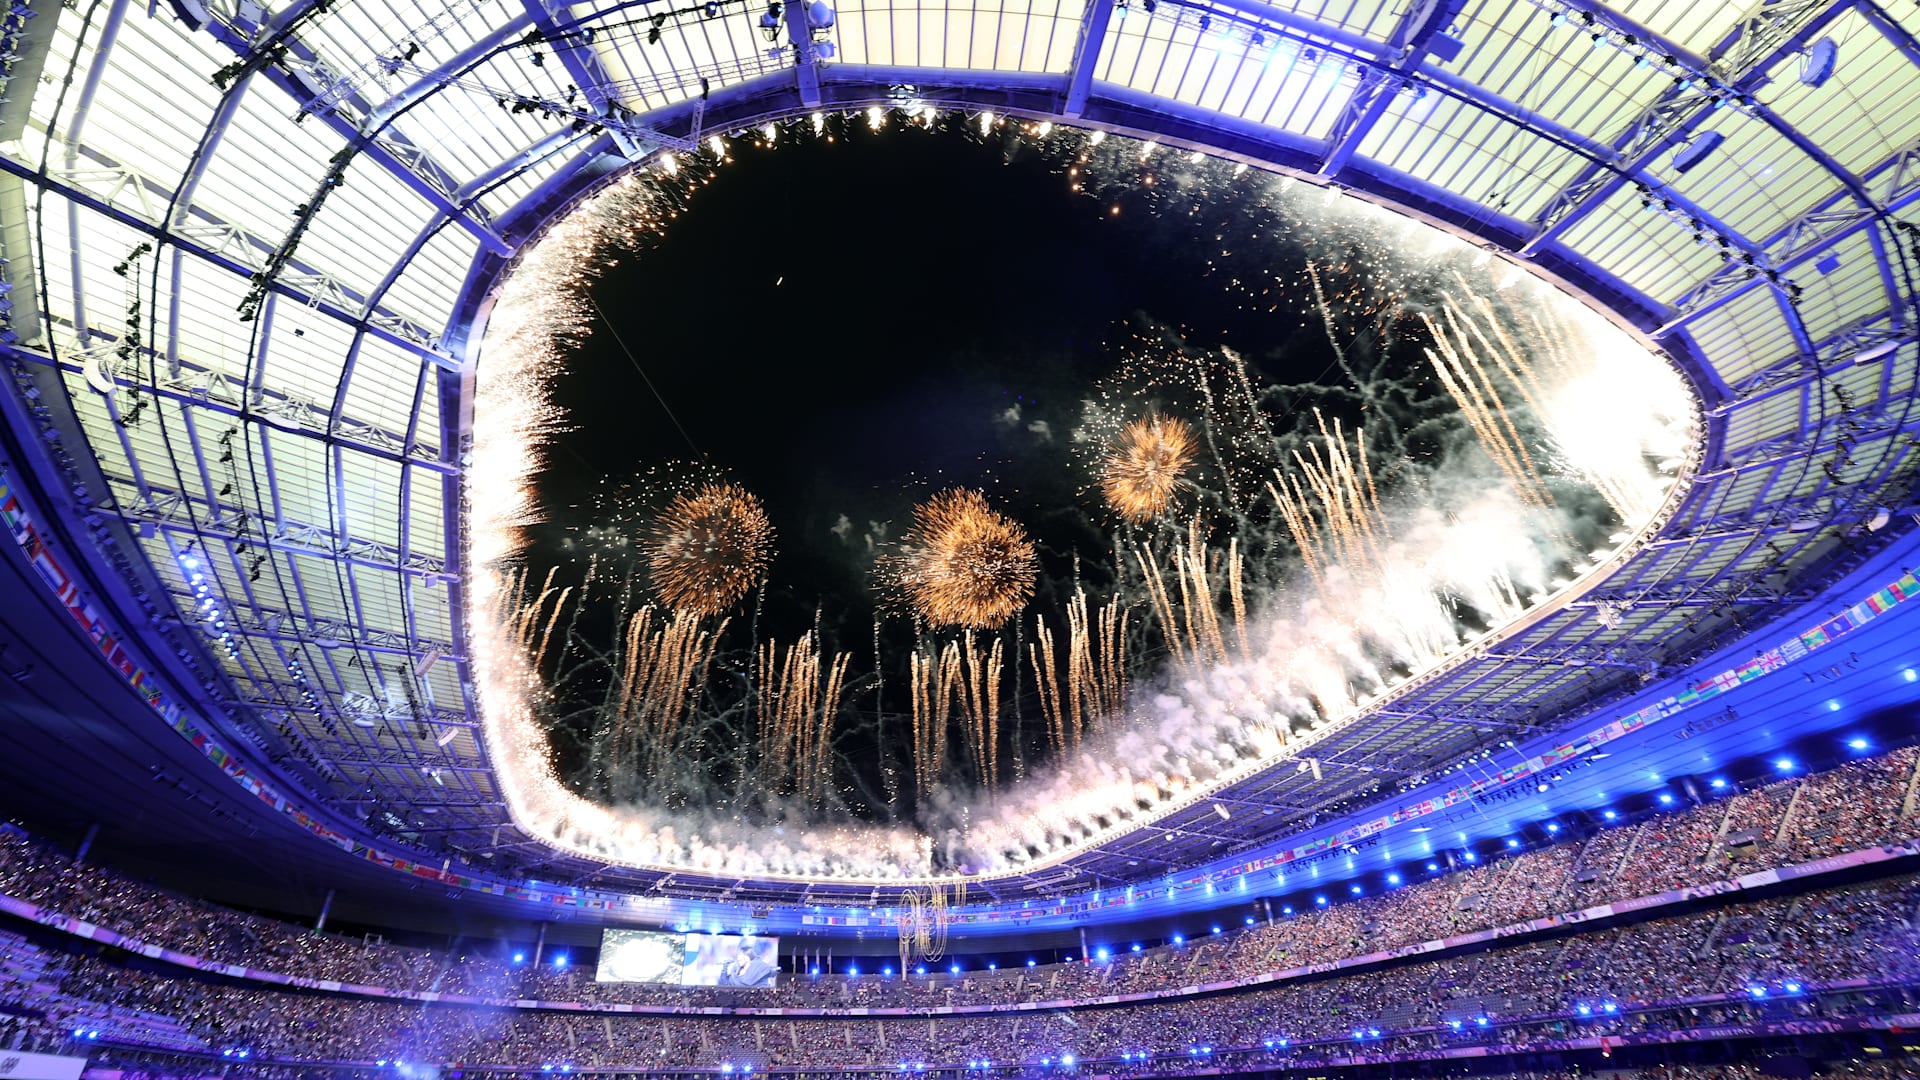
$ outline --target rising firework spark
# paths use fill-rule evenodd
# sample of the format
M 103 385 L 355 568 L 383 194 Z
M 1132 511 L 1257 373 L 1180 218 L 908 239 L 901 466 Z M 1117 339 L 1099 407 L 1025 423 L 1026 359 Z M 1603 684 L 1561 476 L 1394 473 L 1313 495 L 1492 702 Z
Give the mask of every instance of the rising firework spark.
M 655 591 L 664 603 L 676 610 L 705 616 L 716 615 L 732 607 L 762 580 L 773 553 L 774 529 L 760 500 L 746 489 L 731 483 L 708 483 L 689 495 L 676 496 L 659 516 L 646 546 L 647 561 Z
M 1141 524 L 1168 510 L 1186 469 L 1193 463 L 1197 447 L 1191 427 L 1179 418 L 1152 416 L 1133 421 L 1125 428 L 1102 462 L 1102 490 L 1108 506 L 1130 521 Z
M 1038 571 L 1037 551 L 1020 524 L 992 510 L 981 493 L 966 488 L 942 492 L 915 508 L 914 521 L 899 550 L 885 558 L 877 568 L 883 584 L 902 597 L 920 618 L 932 626 L 956 626 L 974 629 L 995 629 L 1006 623 L 1032 596 Z

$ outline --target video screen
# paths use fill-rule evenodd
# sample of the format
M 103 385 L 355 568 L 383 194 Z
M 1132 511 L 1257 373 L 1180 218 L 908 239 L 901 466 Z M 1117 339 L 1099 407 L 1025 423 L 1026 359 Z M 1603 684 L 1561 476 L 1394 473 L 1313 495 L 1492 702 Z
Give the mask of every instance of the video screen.
M 690 934 L 685 936 L 685 948 L 681 979 L 683 985 L 738 987 L 773 987 L 779 971 L 777 937 L 733 936 Z
M 595 978 L 600 982 L 634 982 L 681 983 L 686 951 L 686 935 L 626 929 L 605 929 Z
M 682 934 L 626 929 L 605 929 L 603 933 L 596 982 L 645 982 L 700 986 L 737 987 L 774 987 L 779 971 L 777 937 L 738 936 L 706 934 Z

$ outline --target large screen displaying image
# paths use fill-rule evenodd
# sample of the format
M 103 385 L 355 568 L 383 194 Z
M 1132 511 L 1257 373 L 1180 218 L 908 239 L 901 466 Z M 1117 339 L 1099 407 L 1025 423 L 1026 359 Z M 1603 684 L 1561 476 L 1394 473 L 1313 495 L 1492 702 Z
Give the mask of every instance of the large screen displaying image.
M 685 951 L 681 979 L 684 985 L 749 987 L 772 987 L 779 972 L 777 956 L 778 937 L 731 936 L 690 934 L 685 936 Z
M 670 933 L 623 929 L 606 929 L 603 935 L 596 980 L 602 982 L 649 982 L 704 986 L 773 987 L 778 975 L 778 937 L 768 937 Z
M 680 983 L 686 949 L 684 935 L 678 934 L 622 929 L 605 929 L 595 978 L 600 982 L 641 982 Z

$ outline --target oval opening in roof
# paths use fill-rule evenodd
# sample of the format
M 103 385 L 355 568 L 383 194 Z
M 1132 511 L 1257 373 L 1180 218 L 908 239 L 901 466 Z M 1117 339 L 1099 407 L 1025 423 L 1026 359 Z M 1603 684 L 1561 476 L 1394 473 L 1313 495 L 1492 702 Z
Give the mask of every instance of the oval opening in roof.
M 1368 773 L 1321 768 L 1323 748 L 1376 724 L 1393 695 L 1570 602 L 1663 514 L 1694 453 L 1694 397 L 1671 366 L 1587 307 L 1515 265 L 1422 222 L 1246 165 L 1094 131 L 914 105 L 747 128 L 632 171 L 553 224 L 501 290 L 478 366 L 468 490 L 468 629 L 490 752 L 517 822 L 557 847 L 608 863 L 759 878 L 909 882 L 1026 873 L 1153 822 L 1263 770 L 1283 770 L 1312 804 L 1368 794 Z M 1450 736 L 1399 749 L 1401 770 L 1477 752 L 1490 735 L 1459 724 Z M 1244 814 L 1212 802 L 1217 830 L 1286 830 L 1296 814 Z

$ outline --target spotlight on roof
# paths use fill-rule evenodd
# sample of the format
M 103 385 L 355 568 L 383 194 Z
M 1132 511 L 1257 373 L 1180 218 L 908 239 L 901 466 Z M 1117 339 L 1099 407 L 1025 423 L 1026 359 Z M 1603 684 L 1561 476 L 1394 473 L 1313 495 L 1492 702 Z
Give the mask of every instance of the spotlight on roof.
M 762 37 L 770 43 L 777 40 L 780 32 L 783 7 L 780 0 L 772 0 L 758 20 L 757 24 Z
M 1696 167 L 1710 155 L 1724 140 L 1725 135 L 1715 130 L 1701 134 L 1673 155 L 1672 166 L 1675 172 L 1684 174 Z
M 1819 88 L 1833 75 L 1837 62 L 1837 45 L 1831 37 L 1825 37 L 1815 42 L 1802 54 L 1803 61 L 1798 77 L 1800 82 L 1808 87 Z

